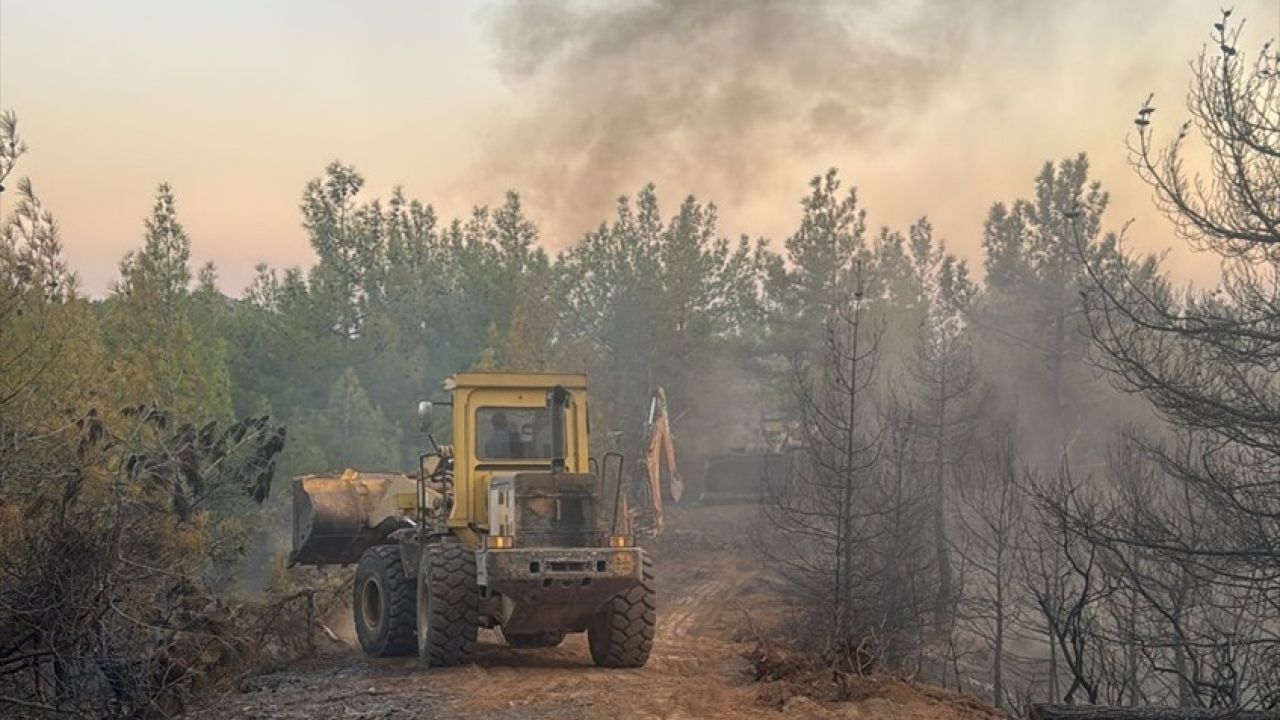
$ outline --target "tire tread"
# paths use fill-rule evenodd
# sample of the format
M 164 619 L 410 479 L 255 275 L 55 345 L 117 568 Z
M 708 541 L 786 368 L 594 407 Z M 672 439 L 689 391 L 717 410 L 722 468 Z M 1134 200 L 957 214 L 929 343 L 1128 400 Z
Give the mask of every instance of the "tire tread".
M 380 570 L 383 589 L 389 600 L 389 608 L 385 616 L 387 627 L 381 643 L 372 647 L 366 646 L 362 635 L 360 644 L 368 654 L 374 657 L 397 657 L 412 656 L 416 650 L 416 632 L 415 583 L 404 571 L 399 547 L 395 545 L 379 545 L 367 549 L 361 559 L 360 566 L 364 566 L 366 562 L 375 563 Z M 362 582 L 358 581 L 360 571 L 358 567 L 355 588 L 354 612 L 358 617 Z
M 629 590 L 610 599 L 601 610 L 588 630 L 588 637 L 592 658 L 597 666 L 617 668 L 637 668 L 645 665 L 651 652 L 656 626 L 656 610 L 653 563 L 646 553 L 642 560 L 642 582 Z
M 420 572 L 424 579 L 422 591 L 428 594 L 427 601 L 428 620 L 419 649 L 421 656 L 429 667 L 444 667 L 468 664 L 474 659 L 478 632 L 478 590 L 476 582 L 475 552 L 461 544 L 443 543 L 424 548 L 424 566 Z

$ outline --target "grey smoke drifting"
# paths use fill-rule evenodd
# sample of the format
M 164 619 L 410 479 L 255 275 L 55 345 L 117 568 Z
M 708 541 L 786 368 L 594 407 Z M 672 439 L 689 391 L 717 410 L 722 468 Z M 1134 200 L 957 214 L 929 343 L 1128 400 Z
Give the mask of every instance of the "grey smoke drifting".
M 672 203 L 673 193 L 696 192 L 705 198 L 739 205 L 778 185 L 780 169 L 788 170 L 786 195 L 772 200 L 791 204 L 805 189 L 794 180 L 821 171 L 834 162 L 833 153 L 889 140 L 959 68 L 979 14 L 992 3 L 960 3 L 949 0 L 816 2 L 757 0 L 664 0 L 575 3 L 562 0 L 513 0 L 502 7 L 494 21 L 498 65 L 513 94 L 510 118 L 501 120 L 484 173 L 528 194 L 556 235 L 550 242 L 562 244 L 608 215 L 615 197 L 653 179 Z

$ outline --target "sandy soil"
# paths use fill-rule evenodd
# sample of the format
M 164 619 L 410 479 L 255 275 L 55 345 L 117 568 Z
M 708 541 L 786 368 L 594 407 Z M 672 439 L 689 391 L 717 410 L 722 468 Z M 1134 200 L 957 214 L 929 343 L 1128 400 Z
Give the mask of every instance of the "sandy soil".
M 887 683 L 871 698 L 854 703 L 822 704 L 803 697 L 791 697 L 779 709 L 760 701 L 763 685 L 752 682 L 745 654 L 751 649 L 751 623 L 773 622 L 781 613 L 775 581 L 759 568 L 752 554 L 738 544 L 740 529 L 754 519 L 749 507 L 679 508 L 669 516 L 667 533 L 654 547 L 658 570 L 659 628 L 650 664 L 639 670 L 602 670 L 591 666 L 584 635 L 570 636 L 559 649 L 515 650 L 503 646 L 498 635 L 483 631 L 477 664 L 460 669 L 424 670 L 416 660 L 369 660 L 355 648 L 331 649 L 324 657 L 244 682 L 240 692 L 225 695 L 187 717 L 223 720 L 314 718 L 380 719 L 385 718 L 730 718 L 795 717 L 808 718 L 914 718 L 961 719 L 991 717 L 983 707 L 946 693 L 902 683 Z

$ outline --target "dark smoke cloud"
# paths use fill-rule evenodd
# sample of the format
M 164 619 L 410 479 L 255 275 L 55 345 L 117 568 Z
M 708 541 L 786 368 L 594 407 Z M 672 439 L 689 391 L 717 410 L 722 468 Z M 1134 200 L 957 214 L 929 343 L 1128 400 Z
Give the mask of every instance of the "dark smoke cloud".
M 511 117 L 498 120 L 493 153 L 483 172 L 529 195 L 559 246 L 607 215 L 616 196 L 653 179 L 670 194 L 695 191 L 731 205 L 750 201 L 775 183 L 777 170 L 804 165 L 806 173 L 820 173 L 838 152 L 888 141 L 959 69 L 980 16 L 999 0 L 955 3 L 951 0 L 815 2 L 762 0 L 664 0 L 576 3 L 559 0 L 511 0 L 494 18 L 498 66 L 512 91 Z M 793 185 L 784 201 L 794 200 L 805 188 Z

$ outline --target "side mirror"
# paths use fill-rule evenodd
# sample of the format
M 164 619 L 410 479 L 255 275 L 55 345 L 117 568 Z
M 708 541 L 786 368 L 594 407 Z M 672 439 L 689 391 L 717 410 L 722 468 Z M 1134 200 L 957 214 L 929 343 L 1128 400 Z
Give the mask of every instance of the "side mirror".
M 429 401 L 420 401 L 417 408 L 418 424 L 419 430 L 424 433 L 430 432 L 432 426 L 433 416 L 433 404 Z

